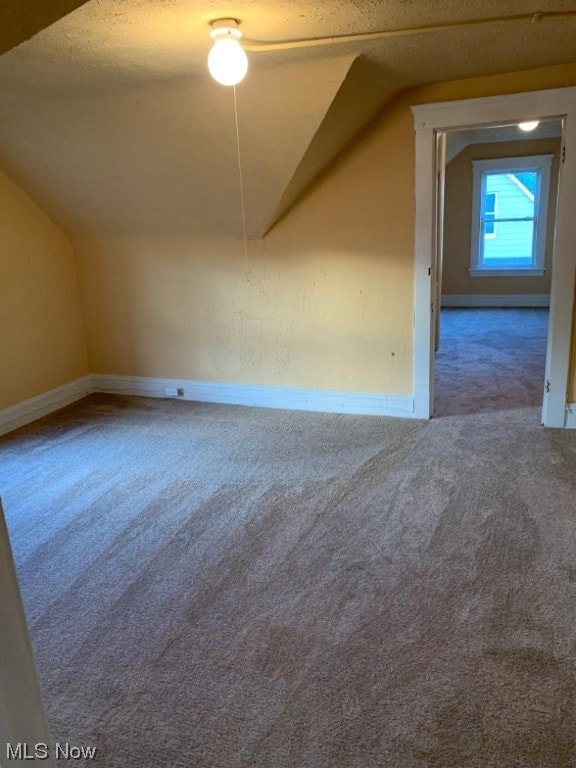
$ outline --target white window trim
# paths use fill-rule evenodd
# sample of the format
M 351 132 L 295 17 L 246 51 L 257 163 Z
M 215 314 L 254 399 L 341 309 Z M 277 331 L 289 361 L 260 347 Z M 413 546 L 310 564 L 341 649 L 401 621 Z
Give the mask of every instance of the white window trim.
M 473 171 L 473 186 L 471 252 L 469 275 L 473 277 L 496 277 L 543 276 L 545 272 L 546 238 L 551 168 L 553 158 L 552 154 L 502 158 L 472 161 Z M 533 247 L 533 266 L 517 268 L 508 266 L 502 268 L 486 267 L 481 264 L 480 230 L 481 216 L 481 196 L 483 173 L 487 171 L 513 172 L 520 170 L 539 170 L 539 182 L 535 197 L 535 214 L 536 222 Z
M 544 276 L 546 272 L 544 268 L 509 268 L 503 269 L 471 268 L 467 271 L 471 277 L 501 277 Z

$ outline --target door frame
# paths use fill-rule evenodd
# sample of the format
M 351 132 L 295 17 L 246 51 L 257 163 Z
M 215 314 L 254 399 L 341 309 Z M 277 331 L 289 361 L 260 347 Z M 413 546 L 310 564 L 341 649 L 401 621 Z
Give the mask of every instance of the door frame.
M 36 753 L 36 748 L 46 748 L 39 757 L 47 768 L 56 768 L 55 755 L 44 712 L 39 684 L 18 583 L 8 532 L 0 498 L 0 581 L 2 588 L 0 595 L 0 645 L 3 651 L 0 660 L 0 763 L 8 756 L 8 744 L 14 749 L 13 754 L 22 754 L 21 749 L 27 748 L 29 756 L 14 760 L 14 766 L 25 766 L 24 762 Z
M 428 419 L 432 416 L 434 377 L 434 350 L 436 317 L 440 310 L 436 288 L 439 255 L 437 245 L 439 241 L 438 224 L 439 191 L 444 179 L 444 169 L 439 163 L 438 139 L 445 130 L 521 122 L 538 118 L 563 118 L 562 158 L 560 164 L 547 349 L 542 422 L 547 427 L 562 427 L 566 425 L 567 401 L 576 269 L 576 217 L 570 212 L 576 210 L 576 153 L 570 150 L 576 146 L 576 87 L 565 88 L 412 106 L 416 139 L 415 176 L 414 338 L 413 383 L 415 417 Z

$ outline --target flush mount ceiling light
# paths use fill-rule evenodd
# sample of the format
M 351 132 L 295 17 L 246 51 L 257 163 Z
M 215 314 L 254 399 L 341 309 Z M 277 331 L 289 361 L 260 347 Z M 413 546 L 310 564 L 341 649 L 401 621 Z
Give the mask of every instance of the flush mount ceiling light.
M 219 83 L 226 86 L 233 86 L 242 81 L 246 74 L 248 67 L 248 60 L 245 52 L 240 43 L 242 33 L 239 29 L 239 22 L 234 19 L 219 19 L 211 22 L 212 29 L 209 36 L 215 41 L 208 57 L 208 68 L 213 78 Z
M 522 131 L 527 132 L 533 131 L 539 124 L 539 121 L 533 120 L 535 121 L 527 121 L 519 123 L 518 126 Z

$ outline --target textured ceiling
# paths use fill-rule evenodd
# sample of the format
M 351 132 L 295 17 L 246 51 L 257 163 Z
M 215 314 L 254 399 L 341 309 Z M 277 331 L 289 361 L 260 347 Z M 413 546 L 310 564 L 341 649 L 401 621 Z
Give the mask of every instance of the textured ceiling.
M 70 232 L 107 233 L 182 230 L 237 231 L 237 167 L 231 92 L 213 83 L 206 72 L 209 20 L 224 16 L 240 18 L 246 40 L 266 42 L 436 25 L 539 12 L 576 11 L 576 3 L 565 0 L 326 0 L 237 0 L 91 0 L 0 58 L 0 93 L 4 106 L 0 127 L 0 156 L 6 169 Z M 260 236 L 344 146 L 399 90 L 414 85 L 575 61 L 576 16 L 408 33 L 392 37 L 267 52 L 250 50 L 250 71 L 238 94 L 249 231 Z M 37 3 L 21 0 L 18 10 L 23 18 Z
M 398 0 L 242 0 L 233 2 L 206 0 L 92 0 L 5 57 L 0 70 L 0 78 L 6 83 L 56 88 L 144 80 L 203 72 L 209 44 L 208 21 L 225 15 L 240 19 L 247 40 L 272 41 L 437 25 L 536 12 L 576 11 L 576 3 L 569 0 Z M 281 64 L 289 60 L 363 53 L 379 64 L 397 84 L 430 82 L 539 65 L 558 63 L 574 59 L 576 18 L 543 18 L 537 23 L 492 24 L 421 34 L 406 34 L 399 37 L 267 53 L 250 53 L 253 68 Z M 19 4 L 29 9 L 29 0 Z

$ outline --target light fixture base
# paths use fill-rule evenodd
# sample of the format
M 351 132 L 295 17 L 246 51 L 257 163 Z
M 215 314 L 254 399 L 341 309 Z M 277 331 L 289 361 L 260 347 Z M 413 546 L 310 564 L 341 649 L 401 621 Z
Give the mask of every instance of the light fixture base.
M 220 18 L 211 21 L 210 26 L 214 28 L 225 27 L 234 28 L 239 27 L 240 23 L 239 19 L 231 18 Z
M 211 29 L 210 36 L 214 39 L 226 36 L 230 36 L 239 39 L 242 37 L 242 33 L 239 28 L 240 22 L 238 19 L 230 18 L 220 18 L 210 22 Z

